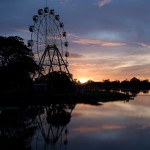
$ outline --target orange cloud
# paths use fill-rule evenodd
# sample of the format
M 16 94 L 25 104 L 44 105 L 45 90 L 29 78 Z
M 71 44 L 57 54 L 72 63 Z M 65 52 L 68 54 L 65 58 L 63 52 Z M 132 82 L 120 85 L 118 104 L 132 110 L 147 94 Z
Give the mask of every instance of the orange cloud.
M 93 45 L 91 44 L 95 45 L 99 45 L 105 47 L 120 46 L 125 46 L 126 44 L 125 43 L 113 42 L 108 42 L 100 40 L 92 39 L 81 39 L 77 40 L 74 40 L 73 42 L 78 44 L 85 45 Z
M 106 130 L 110 130 L 121 129 L 126 128 L 126 126 L 116 125 L 104 125 L 103 124 L 102 129 Z
M 105 130 L 109 130 L 122 129 L 126 128 L 126 126 L 116 125 L 102 125 L 104 126 L 96 127 L 90 127 L 82 126 L 84 127 L 75 128 L 74 131 L 83 132 L 96 132 Z
M 101 45 L 106 47 L 107 45 L 107 47 L 118 46 L 125 46 L 127 44 L 123 43 L 121 43 L 117 42 L 119 43 L 115 42 L 106 42 Z
M 78 127 L 80 128 L 75 128 L 74 131 L 83 132 L 95 132 L 100 131 L 100 128 L 96 127 Z

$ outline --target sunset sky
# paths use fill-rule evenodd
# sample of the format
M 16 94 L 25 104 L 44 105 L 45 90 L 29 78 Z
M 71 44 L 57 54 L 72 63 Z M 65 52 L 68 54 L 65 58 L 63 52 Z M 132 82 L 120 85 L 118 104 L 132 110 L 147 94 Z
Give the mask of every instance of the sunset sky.
M 115 80 L 122 80 L 126 79 L 130 80 L 132 77 L 136 77 L 140 79 L 150 79 L 150 0 L 48 0 L 48 7 L 55 10 L 60 16 L 65 26 L 65 30 L 67 31 L 67 39 L 69 43 L 69 50 L 70 54 L 69 61 L 69 71 L 73 74 L 73 78 L 77 79 L 83 82 L 87 80 L 101 81 L 106 79 Z M 46 4 L 46 0 L 0 0 L 0 36 L 19 36 L 26 40 L 30 39 L 30 33 L 28 30 L 29 26 L 33 24 L 32 16 L 36 14 L 39 8 L 44 8 Z

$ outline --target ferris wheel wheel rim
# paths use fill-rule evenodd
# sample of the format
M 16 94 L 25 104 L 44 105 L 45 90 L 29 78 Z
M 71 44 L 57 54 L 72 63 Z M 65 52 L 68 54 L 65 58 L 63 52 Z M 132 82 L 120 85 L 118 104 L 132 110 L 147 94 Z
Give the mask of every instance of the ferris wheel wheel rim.
M 57 38 L 59 38 L 59 40 L 64 41 L 64 43 L 64 44 L 68 42 L 67 41 L 66 36 L 61 36 L 61 32 L 60 29 L 62 29 L 62 34 L 67 33 L 64 31 L 64 27 L 60 27 L 59 25 L 61 25 L 59 24 L 63 22 L 59 21 L 56 21 L 60 23 L 58 24 L 56 23 L 55 18 L 50 17 L 52 16 L 51 15 L 47 15 L 44 14 L 39 16 L 40 18 L 40 20 L 39 18 L 37 22 L 34 22 L 34 26 L 35 28 L 36 24 L 39 20 L 40 23 L 39 26 L 37 30 L 38 32 L 37 31 L 38 41 L 39 39 L 39 35 L 38 37 L 40 27 L 41 27 L 42 22 L 44 18 L 48 16 L 51 20 L 52 19 L 53 23 L 55 23 L 56 28 L 57 26 L 57 30 L 59 33 L 59 37 L 58 36 L 55 40 L 55 42 Z M 32 38 L 34 33 L 35 33 L 33 30 L 31 37 Z M 65 45 L 66 48 L 68 45 Z M 59 42 L 62 44 L 63 42 Z M 36 40 L 31 39 L 34 41 Z M 36 42 L 37 44 L 39 43 L 37 42 Z M 53 43 L 55 44 L 57 43 Z M 63 49 L 62 47 L 61 49 Z

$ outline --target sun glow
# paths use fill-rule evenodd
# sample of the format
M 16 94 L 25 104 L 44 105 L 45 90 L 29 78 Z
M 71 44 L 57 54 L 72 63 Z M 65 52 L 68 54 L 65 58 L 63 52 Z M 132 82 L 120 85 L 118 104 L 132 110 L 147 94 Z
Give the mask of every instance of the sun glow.
M 81 83 L 84 83 L 88 81 L 89 79 L 88 78 L 80 77 L 79 80 Z

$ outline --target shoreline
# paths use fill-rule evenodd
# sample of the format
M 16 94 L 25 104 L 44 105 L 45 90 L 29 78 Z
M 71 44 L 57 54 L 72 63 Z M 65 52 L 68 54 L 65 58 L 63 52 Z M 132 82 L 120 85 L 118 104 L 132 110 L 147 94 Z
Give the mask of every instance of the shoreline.
M 67 93 L 49 92 L 33 92 L 29 91 L 31 92 L 15 92 L 7 94 L 2 94 L 1 97 L 0 105 L 12 104 L 16 105 L 15 104 L 41 104 L 60 103 L 82 103 L 93 104 L 97 104 L 100 102 L 118 101 L 122 101 L 129 100 L 132 98 L 131 95 L 117 92 L 110 92 L 104 91 L 94 92 L 76 93 L 78 92 L 71 93 Z

